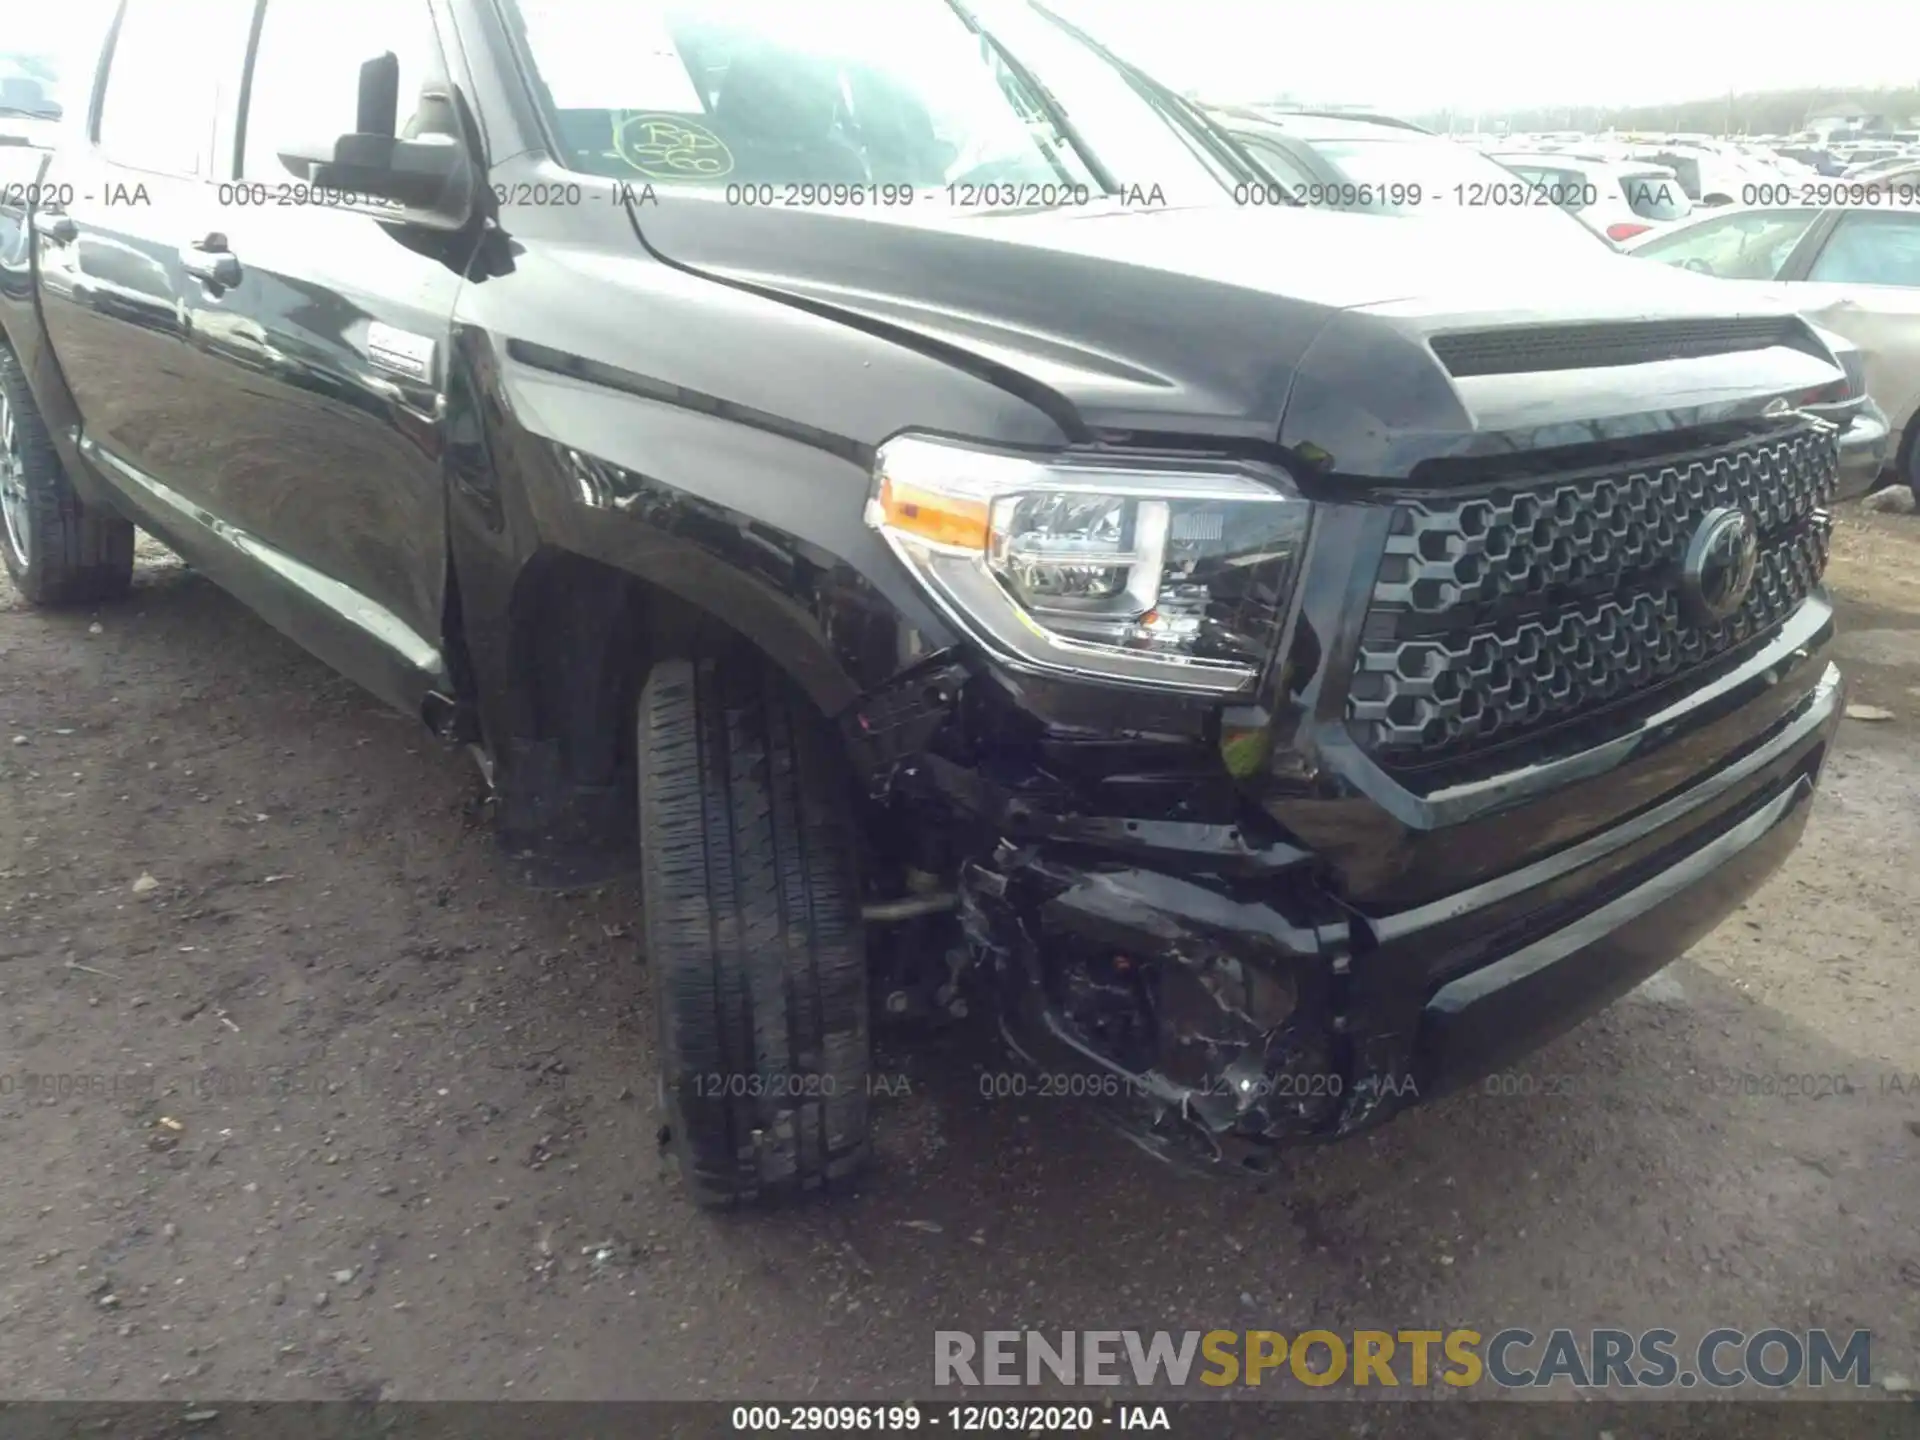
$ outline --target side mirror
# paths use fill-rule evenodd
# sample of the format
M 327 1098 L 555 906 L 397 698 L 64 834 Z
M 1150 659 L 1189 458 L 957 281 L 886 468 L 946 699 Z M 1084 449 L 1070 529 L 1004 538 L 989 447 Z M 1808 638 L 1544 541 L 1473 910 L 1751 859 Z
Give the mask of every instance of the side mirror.
M 379 216 L 392 206 L 391 220 L 456 231 L 465 225 L 473 212 L 474 168 L 464 146 L 452 136 L 433 135 L 415 139 L 398 139 L 388 135 L 352 132 L 330 143 L 280 151 L 279 158 L 288 171 L 318 190 L 342 192 L 347 206 Z
M 326 143 L 278 152 L 282 164 L 294 175 L 323 192 L 340 192 L 346 207 L 381 218 L 441 230 L 461 230 L 473 213 L 476 168 L 453 128 L 402 138 L 399 129 L 399 61 L 391 51 L 363 62 L 358 74 L 355 130 Z M 444 95 L 422 91 L 423 109 L 432 98 L 451 120 L 451 106 Z

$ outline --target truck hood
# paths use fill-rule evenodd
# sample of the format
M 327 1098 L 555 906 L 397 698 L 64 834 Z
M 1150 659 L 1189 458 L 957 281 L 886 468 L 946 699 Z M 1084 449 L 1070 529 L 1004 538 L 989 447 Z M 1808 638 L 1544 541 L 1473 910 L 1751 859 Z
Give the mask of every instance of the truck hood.
M 1079 439 L 1162 435 L 1312 445 L 1379 474 L 1381 445 L 1354 446 L 1356 432 L 1456 450 L 1462 438 L 1570 422 L 1687 423 L 1675 408 L 1759 405 L 1797 385 L 1811 388 L 1837 377 L 1818 346 L 1781 303 L 1585 244 L 1500 248 L 1483 226 L 1397 223 L 1374 216 L 1312 210 L 1152 209 L 1106 202 L 1070 210 L 990 212 L 761 209 L 678 197 L 632 207 L 642 242 L 666 263 L 801 305 L 980 371 L 1033 398 Z M 1648 323 L 1704 322 L 1749 337 L 1741 354 L 1615 365 L 1600 383 L 1590 368 L 1564 364 L 1550 377 L 1508 373 L 1482 383 L 1452 376 L 1430 347 L 1434 337 L 1460 331 L 1577 331 Z M 1342 387 L 1349 418 L 1323 440 L 1287 424 L 1289 403 L 1315 373 Z M 1771 319 L 1799 329 L 1805 352 L 1752 346 L 1752 325 Z

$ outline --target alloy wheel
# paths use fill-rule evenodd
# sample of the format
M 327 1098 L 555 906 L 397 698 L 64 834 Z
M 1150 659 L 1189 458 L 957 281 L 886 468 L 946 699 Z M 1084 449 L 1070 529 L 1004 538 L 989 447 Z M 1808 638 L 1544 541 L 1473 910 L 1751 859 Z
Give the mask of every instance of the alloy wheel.
M 17 422 L 8 397 L 0 392 L 0 519 L 10 551 L 19 566 L 25 567 L 29 560 L 27 483 L 23 459 L 20 453 Z

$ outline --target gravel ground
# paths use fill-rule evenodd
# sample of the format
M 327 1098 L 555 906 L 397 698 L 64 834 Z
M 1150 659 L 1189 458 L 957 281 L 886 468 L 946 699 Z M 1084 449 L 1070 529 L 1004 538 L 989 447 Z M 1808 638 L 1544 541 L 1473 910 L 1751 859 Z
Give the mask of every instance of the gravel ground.
M 481 827 L 476 773 L 157 550 L 146 549 L 134 598 L 91 614 L 29 615 L 0 578 L 0 1126 L 0 1393 L 10 1398 L 862 1398 L 930 1393 L 933 1329 L 1467 1326 L 1869 1327 L 1876 1374 L 1920 1375 L 1920 985 L 1920 518 L 1852 513 L 1843 520 L 1831 576 L 1843 602 L 1852 698 L 1893 718 L 1848 721 L 1803 848 L 1748 908 L 1639 992 L 1528 1062 L 1529 1095 L 1464 1094 L 1352 1144 L 1298 1155 L 1263 1185 L 1205 1182 L 1156 1167 L 1067 1103 L 981 1099 L 982 1051 L 965 1036 L 883 1059 L 876 1172 L 856 1197 L 768 1217 L 714 1219 L 694 1212 L 656 1150 L 648 988 L 631 887 L 561 898 L 511 888 Z M 1848 1093 L 1745 1095 L 1747 1076 L 1847 1076 Z M 65 1093 L 29 1094 L 26 1076 L 70 1076 Z

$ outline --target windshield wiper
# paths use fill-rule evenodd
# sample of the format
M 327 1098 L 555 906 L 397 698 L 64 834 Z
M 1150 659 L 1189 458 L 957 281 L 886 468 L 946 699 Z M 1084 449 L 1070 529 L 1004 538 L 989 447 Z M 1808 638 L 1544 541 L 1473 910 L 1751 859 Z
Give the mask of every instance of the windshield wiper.
M 1271 178 L 1249 157 L 1235 139 L 1209 119 L 1197 105 L 1135 65 L 1120 57 L 1090 34 L 1038 0 L 1029 0 L 1032 8 L 1121 74 L 1138 95 L 1169 121 L 1188 131 L 1211 155 L 1239 181 L 1266 186 Z
M 10 116 L 55 121 L 61 119 L 61 113 L 9 105 L 0 105 L 0 116 Z
M 1057 133 L 1078 156 L 1101 190 L 1109 194 L 1118 193 L 1120 186 L 1086 143 L 1064 108 L 1034 73 L 976 18 L 963 0 L 945 0 L 950 8 L 966 27 L 992 50 L 1003 66 L 1044 111 L 1048 121 Z M 1062 173 L 1062 180 L 1071 178 Z

